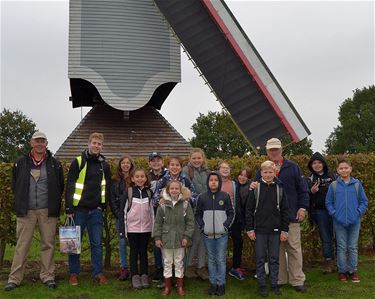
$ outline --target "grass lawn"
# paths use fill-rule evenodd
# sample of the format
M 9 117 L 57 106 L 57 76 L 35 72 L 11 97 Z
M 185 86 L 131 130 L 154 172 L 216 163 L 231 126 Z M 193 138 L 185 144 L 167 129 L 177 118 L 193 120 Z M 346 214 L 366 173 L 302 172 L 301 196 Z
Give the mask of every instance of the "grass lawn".
M 7 280 L 14 248 L 8 248 L 6 255 L 6 266 L 0 270 L 0 299 L 12 298 L 23 299 L 33 298 L 37 299 L 52 298 L 58 299 L 121 298 L 161 298 L 161 292 L 153 283 L 151 288 L 147 290 L 136 291 L 132 289 L 129 281 L 121 282 L 116 279 L 117 264 L 115 261 L 113 269 L 103 272 L 109 280 L 108 284 L 101 286 L 95 284 L 91 276 L 91 267 L 87 260 L 87 253 L 83 257 L 84 261 L 80 278 L 80 283 L 77 287 L 68 285 L 67 259 L 65 255 L 56 254 L 56 280 L 59 287 L 55 290 L 49 290 L 39 281 L 39 266 L 37 262 L 39 255 L 39 245 L 33 241 L 25 277 L 20 287 L 10 292 L 5 292 L 3 288 Z M 350 299 L 375 298 L 375 258 L 361 257 L 359 267 L 360 283 L 340 283 L 337 278 L 337 274 L 322 275 L 318 268 L 305 268 L 307 293 L 301 294 L 288 287 L 282 287 L 282 298 L 304 298 L 308 299 L 317 298 L 321 299 L 328 298 Z M 226 298 L 262 298 L 257 293 L 257 282 L 250 275 L 243 281 L 238 281 L 231 277 L 227 276 Z M 186 281 L 186 298 L 209 298 L 207 291 L 209 286 L 208 282 L 193 279 Z M 178 298 L 174 291 L 169 298 Z M 269 298 L 278 298 L 270 294 Z

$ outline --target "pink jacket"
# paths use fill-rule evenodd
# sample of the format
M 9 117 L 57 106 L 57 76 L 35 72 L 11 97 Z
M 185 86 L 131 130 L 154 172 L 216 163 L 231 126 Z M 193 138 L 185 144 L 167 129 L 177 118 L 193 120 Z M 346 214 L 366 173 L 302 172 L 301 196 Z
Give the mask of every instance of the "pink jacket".
M 133 188 L 132 204 L 129 211 L 127 213 L 129 200 L 128 200 L 124 209 L 125 215 L 125 220 L 124 218 L 125 226 L 125 233 L 131 232 L 132 233 L 138 233 L 153 232 L 154 216 L 152 205 L 151 202 L 151 198 L 149 198 L 147 193 L 145 189 Z

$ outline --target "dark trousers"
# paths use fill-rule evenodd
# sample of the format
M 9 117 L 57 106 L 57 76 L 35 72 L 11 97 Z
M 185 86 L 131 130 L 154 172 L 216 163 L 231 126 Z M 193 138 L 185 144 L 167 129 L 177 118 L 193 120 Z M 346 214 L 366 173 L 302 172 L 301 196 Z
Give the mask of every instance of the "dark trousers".
M 232 267 L 235 269 L 239 268 L 241 265 L 243 247 L 242 228 L 241 224 L 240 223 L 235 221 L 231 227 L 230 234 L 231 238 L 233 242 L 233 250 Z
M 130 267 L 131 275 L 139 275 L 148 274 L 148 263 L 147 248 L 151 233 L 129 233 L 127 234 L 130 250 Z M 138 271 L 138 256 L 140 261 L 140 271 Z
M 333 225 L 333 221 L 331 216 L 329 215 L 327 210 L 320 210 L 318 209 L 312 212 L 312 217 L 314 221 L 318 226 L 319 230 L 320 238 L 322 242 L 323 255 L 325 259 L 333 259 L 334 257 L 334 253 L 333 246 L 334 242 Z
M 153 246 L 154 261 L 155 265 L 155 269 L 159 269 L 163 268 L 163 262 L 161 249 L 159 247 L 155 246 L 155 242 Z
M 259 286 L 265 286 L 266 282 L 265 263 L 268 257 L 269 266 L 270 274 L 270 281 L 273 286 L 277 285 L 279 268 L 279 258 L 280 238 L 280 234 L 262 234 L 256 233 L 255 247 L 256 263 L 256 270 L 258 282 Z

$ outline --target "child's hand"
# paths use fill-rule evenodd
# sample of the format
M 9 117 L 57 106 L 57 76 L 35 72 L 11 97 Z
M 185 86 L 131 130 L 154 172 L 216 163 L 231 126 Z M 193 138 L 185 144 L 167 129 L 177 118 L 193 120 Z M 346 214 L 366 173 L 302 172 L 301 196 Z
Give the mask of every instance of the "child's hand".
M 188 243 L 189 242 L 185 239 L 182 239 L 181 244 L 182 247 L 186 247 Z
M 259 183 L 255 181 L 251 182 L 249 189 L 250 190 L 252 190 L 256 189 Z
M 280 241 L 283 242 L 284 242 L 288 240 L 288 235 L 282 232 L 280 235 Z
M 155 242 L 155 246 L 159 248 L 163 248 L 163 244 L 161 240 L 156 240 Z
M 311 193 L 314 194 L 319 191 L 319 182 L 316 182 L 311 188 Z
M 162 197 L 160 197 L 159 204 L 160 205 L 164 204 L 165 202 L 164 198 Z
M 254 231 L 249 231 L 251 232 L 247 232 L 248 237 L 253 241 L 256 240 L 256 235 Z

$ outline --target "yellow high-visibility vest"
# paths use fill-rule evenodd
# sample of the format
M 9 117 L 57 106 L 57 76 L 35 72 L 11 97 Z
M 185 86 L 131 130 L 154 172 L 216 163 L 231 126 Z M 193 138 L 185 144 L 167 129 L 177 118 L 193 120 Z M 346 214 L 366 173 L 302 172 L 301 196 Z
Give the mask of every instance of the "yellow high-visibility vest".
M 84 184 L 87 168 L 87 164 L 86 162 L 84 166 L 82 169 L 79 174 L 79 176 L 75 184 L 75 189 L 73 197 L 73 206 L 78 206 L 78 204 L 82 196 L 83 188 L 84 188 Z M 104 168 L 103 170 L 103 175 L 101 183 L 101 203 L 104 204 L 105 202 L 105 196 L 106 182 L 104 172 Z M 80 169 L 82 161 L 82 156 L 77 156 L 79 157 L 76 157 L 78 164 L 79 169 Z

